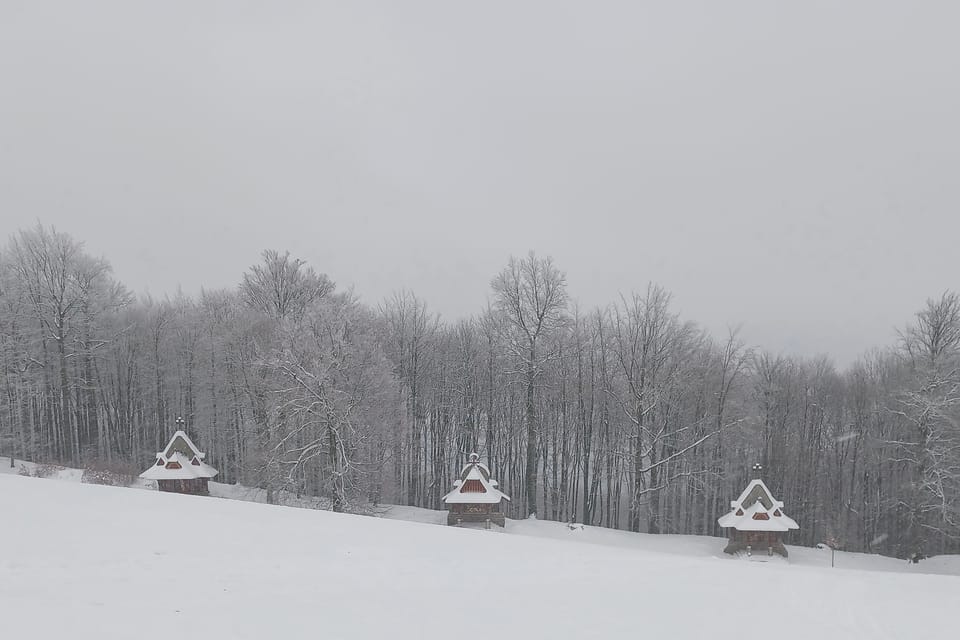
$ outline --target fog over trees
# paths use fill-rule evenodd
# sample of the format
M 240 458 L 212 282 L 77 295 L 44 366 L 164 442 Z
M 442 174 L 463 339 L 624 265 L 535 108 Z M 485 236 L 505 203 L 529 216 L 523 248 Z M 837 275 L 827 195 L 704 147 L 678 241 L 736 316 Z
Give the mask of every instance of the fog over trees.
M 841 371 L 827 358 L 776 354 L 745 344 L 734 330 L 717 337 L 672 310 L 669 291 L 643 281 L 604 308 L 584 309 L 568 295 L 562 266 L 539 254 L 516 257 L 491 277 L 491 291 L 472 317 L 448 322 L 431 312 L 429 302 L 402 290 L 371 308 L 313 268 L 282 251 L 265 251 L 231 289 L 157 299 L 134 295 L 117 280 L 106 260 L 89 255 L 79 240 L 40 225 L 14 234 L 0 252 L 0 453 L 28 460 L 78 466 L 145 467 L 168 439 L 178 417 L 221 472 L 218 480 L 262 487 L 274 501 L 280 490 L 326 497 L 336 510 L 362 509 L 371 503 L 397 503 L 436 508 L 470 451 L 479 451 L 512 500 L 507 517 L 528 516 L 649 532 L 719 535 L 716 519 L 743 488 L 756 461 L 764 465 L 764 478 L 801 526 L 792 541 L 808 545 L 831 539 L 844 548 L 894 554 L 960 552 L 960 298 L 952 292 L 930 292 L 931 300 L 901 327 L 895 338 Z

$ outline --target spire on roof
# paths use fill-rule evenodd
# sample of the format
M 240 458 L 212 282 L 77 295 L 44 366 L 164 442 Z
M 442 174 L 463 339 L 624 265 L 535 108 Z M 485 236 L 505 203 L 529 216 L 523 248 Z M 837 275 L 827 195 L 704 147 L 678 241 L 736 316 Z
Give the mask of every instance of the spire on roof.
M 468 458 L 469 462 L 471 463 L 475 463 L 479 462 L 479 455 L 476 453 L 471 453 Z
M 752 466 L 753 479 L 761 479 L 763 468 L 761 464 L 757 463 Z

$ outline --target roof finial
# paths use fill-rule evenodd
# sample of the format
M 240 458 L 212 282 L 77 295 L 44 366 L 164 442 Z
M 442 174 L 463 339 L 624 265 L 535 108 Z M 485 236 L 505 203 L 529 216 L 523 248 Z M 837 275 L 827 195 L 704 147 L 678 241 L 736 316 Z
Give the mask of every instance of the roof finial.
M 754 479 L 760 479 L 762 472 L 763 468 L 761 464 L 755 463 L 752 468 Z
M 476 453 L 471 453 L 468 458 L 469 462 L 471 463 L 475 463 L 479 462 L 479 455 Z
M 175 419 L 175 423 L 177 426 L 177 430 L 183 431 L 185 423 L 184 419 L 180 416 L 179 416 Z

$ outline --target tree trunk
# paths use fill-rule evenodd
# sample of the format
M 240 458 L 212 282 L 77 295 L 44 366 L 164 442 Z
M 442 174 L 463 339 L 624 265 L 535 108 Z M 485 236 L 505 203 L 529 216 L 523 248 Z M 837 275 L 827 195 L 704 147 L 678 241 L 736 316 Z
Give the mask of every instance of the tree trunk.
M 527 369 L 526 404 L 525 416 L 526 422 L 527 449 L 525 478 L 527 493 L 527 516 L 537 517 L 537 437 L 534 395 L 535 387 L 535 348 L 531 344 L 530 351 L 530 358 Z

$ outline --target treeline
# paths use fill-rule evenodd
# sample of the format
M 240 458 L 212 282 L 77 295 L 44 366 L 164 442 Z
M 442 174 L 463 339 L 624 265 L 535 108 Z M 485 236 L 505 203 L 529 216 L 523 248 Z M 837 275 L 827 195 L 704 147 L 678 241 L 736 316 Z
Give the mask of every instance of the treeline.
M 0 256 L 0 452 L 21 458 L 70 465 L 144 467 L 168 438 L 179 416 L 227 481 L 328 498 L 337 511 L 383 502 L 436 508 L 469 452 L 479 451 L 512 499 L 507 513 L 651 532 L 718 534 L 716 519 L 745 485 L 754 461 L 765 466 L 765 479 L 800 525 L 792 540 L 800 545 L 829 541 L 844 548 L 900 555 L 960 552 L 960 299 L 950 292 L 928 303 L 887 350 L 870 353 L 844 372 L 826 360 L 779 356 L 748 348 L 735 332 L 718 339 L 671 311 L 669 294 L 653 284 L 600 309 L 583 310 L 567 296 L 564 274 L 546 257 L 514 258 L 491 282 L 491 304 L 469 319 L 444 323 L 414 293 L 399 292 L 372 309 L 300 261 L 272 250 L 240 277 L 237 288 L 158 300 L 134 296 L 113 278 L 108 262 L 88 255 L 79 242 L 56 230 L 40 226 L 14 234 Z

